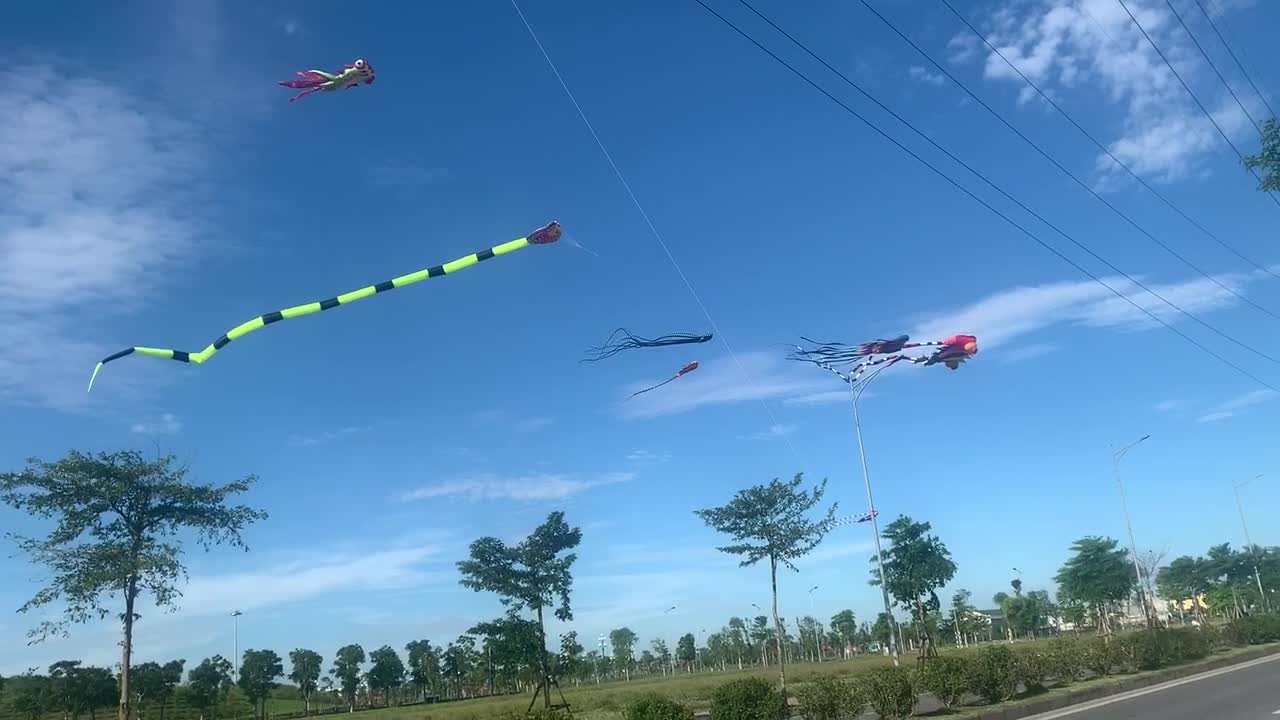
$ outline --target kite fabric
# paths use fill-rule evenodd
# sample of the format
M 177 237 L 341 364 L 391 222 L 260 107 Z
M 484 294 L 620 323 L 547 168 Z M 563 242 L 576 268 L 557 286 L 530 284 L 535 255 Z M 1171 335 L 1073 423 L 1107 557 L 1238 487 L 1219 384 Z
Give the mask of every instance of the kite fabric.
M 624 328 L 617 328 L 602 345 L 588 349 L 588 356 L 579 362 L 594 362 L 608 358 L 629 349 L 661 347 L 673 345 L 704 343 L 710 341 L 714 336 L 710 334 L 699 335 L 688 333 L 677 333 L 665 335 L 650 339 L 634 335 Z
M 327 92 L 358 87 L 362 83 L 369 86 L 376 80 L 373 66 L 364 59 L 357 59 L 351 64 L 345 66 L 338 73 L 330 73 L 315 69 L 295 72 L 299 79 L 278 82 L 279 85 L 293 89 L 301 89 L 304 91 L 290 98 L 290 102 L 316 92 Z
M 833 526 L 839 526 L 849 524 L 858 524 L 870 522 L 873 518 L 878 516 L 878 511 L 873 510 L 871 512 L 858 515 L 849 516 L 838 520 L 833 523 Z
M 645 393 L 663 386 L 697 369 L 699 365 L 697 361 L 692 361 L 684 366 L 675 375 L 660 383 L 638 391 L 629 396 L 627 400 L 631 399 L 638 395 Z
M 908 335 L 904 334 L 890 339 L 879 339 L 852 346 L 842 343 L 824 343 L 802 337 L 803 340 L 815 346 L 807 352 L 811 355 L 831 365 L 838 365 L 856 363 L 871 355 L 896 353 L 908 348 L 942 345 L 944 341 L 911 342 Z
M 856 384 L 869 369 L 883 365 L 882 370 L 900 361 L 926 366 L 944 364 L 953 371 L 978 352 L 976 336 L 963 334 L 936 341 L 909 343 L 906 334 L 889 340 L 878 340 L 852 347 L 842 343 L 818 343 L 807 338 L 802 338 L 816 347 L 807 350 L 798 346 L 787 358 L 794 360 L 809 362 L 829 370 L 851 384 Z M 906 348 L 930 346 L 939 348 L 927 356 L 910 356 L 896 351 Z M 837 370 L 835 365 L 856 363 L 845 375 Z M 867 359 L 867 355 L 890 353 L 879 357 Z
M 229 343 L 265 326 L 286 319 L 303 316 L 349 304 L 358 300 L 433 278 L 449 275 L 488 259 L 508 254 L 531 245 L 552 244 L 561 238 L 562 229 L 558 222 L 553 221 L 526 236 L 474 253 L 444 264 L 424 269 L 323 300 L 268 313 L 243 323 L 218 338 L 200 352 L 193 352 L 145 347 L 131 347 L 106 357 L 96 365 L 89 383 L 90 392 L 99 372 L 105 364 L 132 354 L 136 354 L 188 363 L 202 364 Z

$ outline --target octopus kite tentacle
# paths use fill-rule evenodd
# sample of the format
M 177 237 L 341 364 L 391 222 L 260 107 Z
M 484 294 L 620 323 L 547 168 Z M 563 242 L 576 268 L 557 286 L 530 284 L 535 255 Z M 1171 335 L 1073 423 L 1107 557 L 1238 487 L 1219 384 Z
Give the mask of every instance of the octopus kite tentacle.
M 450 262 L 424 269 L 320 301 L 296 306 L 265 314 L 241 324 L 219 337 L 201 351 L 194 352 L 146 347 L 131 347 L 106 357 L 96 365 L 89 383 L 90 392 L 99 372 L 105 364 L 132 354 L 136 354 L 188 363 L 202 364 L 229 343 L 265 326 L 283 320 L 312 314 L 348 304 L 374 295 L 410 285 L 429 279 L 454 273 L 488 259 L 510 253 L 531 245 L 551 244 L 560 239 L 562 231 L 560 223 L 553 221 L 526 236 L 471 254 Z
M 942 345 L 944 341 L 911 342 L 906 334 L 890 339 L 879 339 L 854 346 L 842 343 L 820 342 L 803 337 L 803 340 L 815 346 L 808 352 L 831 364 L 845 364 L 856 363 L 871 355 L 897 353 L 907 348 Z
M 629 400 L 641 394 L 646 393 L 663 386 L 697 369 L 699 365 L 697 361 L 692 361 L 686 365 L 672 377 L 662 382 L 635 392 L 626 399 Z
M 634 335 L 624 328 L 617 328 L 602 345 L 588 349 L 589 356 L 579 362 L 594 362 L 611 357 L 625 350 L 652 347 L 659 347 L 684 344 L 704 343 L 710 341 L 714 335 L 708 334 L 674 333 L 650 339 Z
M 857 515 L 853 515 L 836 520 L 832 526 L 840 526 L 848 524 L 859 524 L 871 521 L 873 518 L 878 516 L 878 511 L 872 510 L 871 512 Z

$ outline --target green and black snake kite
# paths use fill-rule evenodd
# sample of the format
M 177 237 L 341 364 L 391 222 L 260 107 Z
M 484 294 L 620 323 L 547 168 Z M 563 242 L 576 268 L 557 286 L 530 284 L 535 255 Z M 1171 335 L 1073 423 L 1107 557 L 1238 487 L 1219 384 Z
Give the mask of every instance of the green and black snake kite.
M 265 314 L 243 323 L 219 337 L 204 349 L 195 353 L 177 350 L 145 347 L 131 347 L 106 357 L 96 365 L 89 383 L 89 391 L 104 364 L 132 354 L 136 354 L 188 363 L 202 364 L 229 343 L 265 326 L 283 320 L 307 315 L 349 304 L 358 300 L 430 279 L 454 273 L 488 259 L 507 254 L 531 245 L 540 245 L 553 243 L 560 239 L 562 231 L 560 224 L 554 221 L 525 236 L 450 262 L 424 269 L 320 301 L 296 306 Z

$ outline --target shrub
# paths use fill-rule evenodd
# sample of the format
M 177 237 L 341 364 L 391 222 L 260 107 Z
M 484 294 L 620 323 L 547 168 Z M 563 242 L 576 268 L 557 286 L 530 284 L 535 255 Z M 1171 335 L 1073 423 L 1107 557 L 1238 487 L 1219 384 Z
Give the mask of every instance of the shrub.
M 921 687 L 935 696 L 948 710 L 958 705 L 970 688 L 970 678 L 973 661 L 969 656 L 957 655 L 943 655 L 929 660 L 919 674 L 917 679 Z
M 1111 675 L 1113 667 L 1113 652 L 1105 639 L 1100 637 L 1091 638 L 1083 647 L 1083 658 L 1085 666 L 1098 677 Z
M 1222 629 L 1215 625 L 1205 624 L 1194 630 L 1204 638 L 1211 652 L 1226 647 L 1230 644 Z
M 1225 633 L 1227 637 L 1233 644 L 1242 645 L 1262 644 L 1280 641 L 1280 616 L 1268 615 L 1256 615 L 1234 620 L 1226 626 Z
M 1109 645 L 1110 654 L 1112 665 L 1118 673 L 1128 673 L 1136 671 L 1138 663 L 1138 641 L 1135 634 L 1113 636 Z
M 1187 628 L 1175 628 L 1158 631 L 1166 635 L 1167 664 L 1173 664 L 1187 662 L 1204 658 L 1210 654 L 1211 650 L 1210 639 L 1203 634 L 1193 629 Z
M 720 686 L 711 694 L 711 720 L 776 720 L 786 717 L 786 705 L 781 693 L 775 689 L 772 683 L 761 678 L 752 677 L 732 681 Z
M 1025 649 L 1015 653 L 1015 671 L 1016 679 L 1024 685 L 1028 691 L 1043 689 L 1045 679 L 1048 673 L 1048 662 L 1045 654 L 1035 649 Z
M 909 717 L 913 712 L 917 699 L 916 693 L 912 677 L 909 671 L 900 667 L 881 667 L 867 674 L 864 679 L 867 698 L 873 710 L 880 716 L 881 720 L 901 720 Z
M 1085 656 L 1085 650 L 1081 642 L 1073 638 L 1059 637 L 1052 640 L 1049 644 L 1046 656 L 1047 670 L 1050 675 L 1057 679 L 1059 685 L 1067 685 L 1074 682 L 1086 667 Z
M 797 692 L 800 713 L 807 720 L 839 720 L 856 718 L 860 716 L 866 703 L 862 688 L 850 680 L 837 678 L 833 676 L 819 676 L 811 683 L 800 688 Z
M 655 694 L 637 699 L 628 704 L 623 714 L 624 720 L 693 720 L 694 715 L 691 709 L 676 701 L 666 697 Z
M 969 686 L 971 690 L 986 702 L 992 704 L 1011 699 L 1016 691 L 1018 679 L 1017 675 L 1016 658 L 1008 646 L 998 645 L 981 648 L 974 656 L 970 670 Z

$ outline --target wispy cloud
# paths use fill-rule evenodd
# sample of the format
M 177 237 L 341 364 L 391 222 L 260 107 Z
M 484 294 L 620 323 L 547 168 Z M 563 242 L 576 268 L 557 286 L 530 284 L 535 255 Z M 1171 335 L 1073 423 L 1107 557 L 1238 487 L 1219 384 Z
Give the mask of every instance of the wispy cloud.
M 93 78 L 68 74 L 50 66 L 17 66 L 0 90 L 0 189 L 6 201 L 0 213 L 0 399 L 68 410 L 82 408 L 88 399 L 83 389 L 94 360 L 123 346 L 124 342 L 99 343 L 104 312 L 128 310 L 154 289 L 156 281 L 193 253 L 197 231 L 190 209 L 208 204 L 191 198 L 193 177 L 202 175 L 193 133 L 162 108 L 141 99 L 126 88 Z M 100 386 L 103 394 L 127 389 L 130 371 L 122 370 Z
M 635 450 L 627 455 L 627 459 L 632 462 L 641 463 L 659 463 L 669 461 L 672 457 L 670 453 L 655 453 L 645 450 Z
M 1009 364 L 1021 362 L 1041 357 L 1062 350 L 1061 346 L 1053 343 L 1037 343 L 1008 350 L 997 356 L 1000 361 Z
M 759 351 L 738 354 L 738 358 L 750 379 L 744 377 L 743 372 L 732 359 L 724 356 L 707 361 L 695 372 L 685 376 L 665 387 L 620 404 L 619 411 L 625 418 L 648 418 L 686 412 L 707 406 L 807 396 L 829 390 L 835 379 L 815 371 L 812 367 L 789 363 L 775 353 Z M 624 397 L 634 391 L 659 382 L 660 378 L 637 381 L 624 389 Z
M 1185 403 L 1180 400 L 1165 400 L 1154 405 L 1154 409 L 1160 412 L 1169 412 L 1174 410 L 1183 405 Z
M 1197 422 L 1205 423 L 1224 420 L 1235 416 L 1247 408 L 1270 401 L 1275 400 L 1280 394 L 1268 389 L 1261 389 L 1239 395 L 1216 406 L 1206 413 L 1197 418 Z
M 301 36 L 306 33 L 302 24 L 297 18 L 286 18 L 279 21 L 279 26 L 286 36 L 290 37 Z
M 372 426 L 348 426 L 337 430 L 308 434 L 293 433 L 288 436 L 287 443 L 292 447 L 308 447 L 325 444 L 360 433 L 372 431 Z
M 765 430 L 760 432 L 745 436 L 742 438 L 755 440 L 768 439 L 784 437 L 793 434 L 799 427 L 793 424 L 774 424 Z
M 1101 91 L 1103 97 L 1125 112 L 1122 134 L 1109 143 L 1111 152 L 1142 176 L 1161 181 L 1172 181 L 1196 173 L 1204 156 L 1225 147 L 1213 126 L 1200 111 L 1119 3 L 1109 0 L 1048 0 L 1039 3 L 1007 2 L 988 19 L 973 18 L 987 27 L 988 38 L 1017 68 L 1052 96 L 1085 87 Z M 1128 0 L 1128 6 L 1183 78 L 1194 85 L 1204 66 L 1189 38 L 1163 3 L 1152 0 Z M 1001 58 L 984 46 L 978 46 L 967 30 L 952 41 L 957 53 L 985 57 L 985 78 L 1017 86 L 1020 100 L 1027 103 L 1038 97 Z M 1248 120 L 1224 90 L 1200 88 L 1196 92 L 1228 135 L 1239 137 L 1247 130 Z M 1123 174 L 1108 157 L 1099 154 L 1097 169 L 1102 176 Z M 1183 16 L 1190 23 L 1197 23 L 1198 13 L 1191 12 Z M 1246 103 L 1258 102 L 1245 96 Z
M 635 473 L 615 472 L 584 480 L 568 474 L 541 474 L 507 477 L 490 474 L 484 474 L 425 486 L 401 496 L 401 500 L 407 502 L 446 497 L 456 497 L 472 501 L 491 500 L 538 501 L 561 500 L 578 495 L 594 488 L 626 482 L 637 477 Z
M 531 432 L 542 429 L 553 423 L 552 418 L 541 416 L 522 417 L 504 410 L 496 409 L 489 409 L 476 412 L 472 416 L 473 425 L 488 427 L 500 426 L 520 432 Z
M 860 555 L 869 555 L 874 546 L 873 541 L 835 541 L 828 540 L 816 548 L 806 556 L 796 561 L 797 567 L 820 565 L 835 560 Z
M 849 392 L 846 390 L 832 390 L 820 392 L 811 393 L 794 397 L 787 398 L 783 401 L 785 404 L 798 405 L 812 405 L 844 402 L 849 400 Z M 863 397 L 871 397 L 870 393 L 864 392 Z
M 913 80 L 936 86 L 942 86 L 946 81 L 945 77 L 940 73 L 934 72 L 927 69 L 922 66 L 913 66 L 909 67 L 908 73 Z
M 157 421 L 148 421 L 135 423 L 130 428 L 133 433 L 148 435 L 164 435 L 175 434 L 181 431 L 183 424 L 174 414 L 164 413 Z
M 983 350 L 989 350 L 1049 327 L 1063 324 L 1095 327 L 1123 331 L 1136 331 L 1157 328 L 1158 324 L 1128 303 L 1094 281 L 1082 280 L 1017 287 L 995 293 L 959 309 L 943 312 L 918 322 L 911 336 L 923 338 L 945 337 L 958 332 L 971 333 L 978 336 Z M 1236 297 L 1207 279 L 1200 278 L 1171 283 L 1144 282 L 1148 287 L 1189 312 L 1200 313 L 1232 306 L 1239 301 Z M 1123 278 L 1107 277 L 1104 281 L 1162 320 L 1174 324 L 1185 316 Z M 1243 296 L 1246 285 L 1257 275 L 1229 274 L 1216 277 L 1221 282 Z
M 428 166 L 405 158 L 386 157 L 378 160 L 372 161 L 366 166 L 365 173 L 368 182 L 372 185 L 387 190 L 415 192 L 426 186 L 441 182 L 450 176 L 446 168 Z

